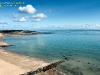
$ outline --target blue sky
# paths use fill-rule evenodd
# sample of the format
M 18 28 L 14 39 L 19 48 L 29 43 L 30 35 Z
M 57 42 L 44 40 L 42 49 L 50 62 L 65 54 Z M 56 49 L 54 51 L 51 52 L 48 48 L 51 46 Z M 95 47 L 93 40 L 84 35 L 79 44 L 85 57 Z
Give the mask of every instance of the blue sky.
M 2 5 L 4 7 L 0 8 L 0 29 L 34 29 L 32 30 L 37 29 L 100 29 L 100 0 L 32 0 L 28 1 L 22 0 L 15 0 L 12 2 L 23 2 L 26 4 L 20 5 L 15 5 L 9 6 L 11 5 L 6 5 L 2 4 Z M 13 1 L 4 0 L 0 0 L 2 2 L 11 2 Z

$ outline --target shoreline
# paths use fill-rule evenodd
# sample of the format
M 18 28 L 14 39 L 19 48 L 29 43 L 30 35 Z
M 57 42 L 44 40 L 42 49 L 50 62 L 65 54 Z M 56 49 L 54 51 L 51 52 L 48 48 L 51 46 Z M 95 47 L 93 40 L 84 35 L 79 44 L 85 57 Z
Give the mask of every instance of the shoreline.
M 17 75 L 22 74 L 27 72 L 37 70 L 35 69 L 41 68 L 50 64 L 51 63 L 53 63 L 46 60 L 44 60 L 37 58 L 33 57 L 24 55 L 22 54 L 17 53 L 3 49 L 4 46 L 11 46 L 9 44 L 5 43 L 2 39 L 4 35 L 1 33 L 0 34 L 0 66 L 3 66 L 1 67 L 0 68 L 0 75 L 7 75 L 9 72 L 9 75 Z M 52 69 L 51 71 L 47 71 L 47 72 L 40 74 L 43 75 L 52 75 Z M 38 75 L 40 75 L 39 73 Z
M 18 74 L 26 72 L 25 70 L 13 64 L 8 61 L 4 60 L 5 56 L 4 58 L 1 54 L 4 53 L 6 54 L 8 52 L 4 51 L 3 47 L 6 46 L 11 46 L 9 44 L 5 43 L 2 39 L 4 35 L 1 33 L 0 32 L 0 75 L 5 75 L 9 74 L 10 75 L 18 75 Z M 2 56 L 2 57 L 1 58 L 1 56 Z M 10 60 L 10 57 L 9 58 Z
M 35 68 L 34 69 L 34 65 L 38 65 L 38 67 L 40 66 L 41 67 L 45 66 L 51 63 L 49 62 L 48 61 L 37 58 L 33 57 L 27 56 L 20 54 L 10 51 L 5 50 L 2 48 L 0 48 L 0 56 L 1 54 L 0 59 L 1 59 L 9 62 L 18 66 L 19 66 L 24 69 L 28 70 L 31 69 L 29 70 L 33 70 L 37 69 L 37 67 Z M 34 63 L 37 62 L 36 64 Z M 29 63 L 29 67 L 28 65 Z M 26 65 L 25 66 L 25 64 L 26 64 Z

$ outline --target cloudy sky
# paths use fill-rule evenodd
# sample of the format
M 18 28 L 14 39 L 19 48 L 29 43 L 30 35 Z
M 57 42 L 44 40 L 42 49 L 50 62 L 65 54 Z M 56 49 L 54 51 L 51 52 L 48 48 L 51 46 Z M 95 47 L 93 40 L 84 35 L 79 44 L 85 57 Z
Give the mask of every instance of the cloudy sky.
M 29 0 L 31 1 L 25 0 L 14 0 L 14 2 L 24 2 L 24 4 L 20 5 L 2 4 L 2 8 L 0 8 L 0 29 L 34 29 L 32 30 L 37 29 L 100 29 L 100 0 Z M 0 2 L 11 2 L 13 1 L 4 0 L 0 0 Z

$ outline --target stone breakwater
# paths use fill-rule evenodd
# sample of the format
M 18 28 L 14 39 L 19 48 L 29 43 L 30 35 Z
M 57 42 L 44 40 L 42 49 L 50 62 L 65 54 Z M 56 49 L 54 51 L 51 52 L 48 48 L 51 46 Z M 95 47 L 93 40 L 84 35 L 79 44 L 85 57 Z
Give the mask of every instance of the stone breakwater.
M 38 68 L 37 70 L 28 72 L 24 74 L 19 74 L 22 75 L 32 75 L 37 74 L 43 72 L 45 72 L 51 69 L 53 70 L 53 73 L 58 73 L 56 74 L 58 75 L 66 75 L 61 72 L 59 72 L 55 69 L 54 68 L 58 67 L 56 66 L 66 61 L 62 60 L 62 61 L 54 62 L 56 63 L 51 63 L 51 64 L 46 66 L 42 68 Z M 54 74 L 54 75 L 55 75 L 55 74 Z

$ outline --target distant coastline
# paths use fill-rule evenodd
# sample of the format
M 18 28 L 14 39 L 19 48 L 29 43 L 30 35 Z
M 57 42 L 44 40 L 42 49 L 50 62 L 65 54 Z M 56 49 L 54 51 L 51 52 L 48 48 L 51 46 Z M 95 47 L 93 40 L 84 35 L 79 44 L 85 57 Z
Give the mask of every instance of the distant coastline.
M 3 33 L 5 35 L 13 35 L 17 36 L 26 35 L 32 35 L 45 34 L 53 34 L 50 32 L 39 32 L 35 31 L 23 30 L 0 30 L 0 33 Z

